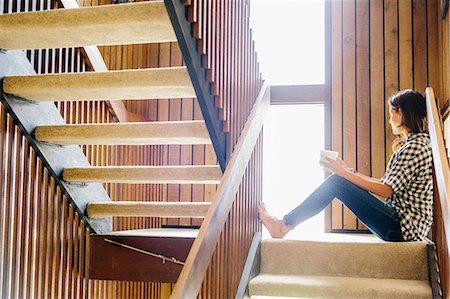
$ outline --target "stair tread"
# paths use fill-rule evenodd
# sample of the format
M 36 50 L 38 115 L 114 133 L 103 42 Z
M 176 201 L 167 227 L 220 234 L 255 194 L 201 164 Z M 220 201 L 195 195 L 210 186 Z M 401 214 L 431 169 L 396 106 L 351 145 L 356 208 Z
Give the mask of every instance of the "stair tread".
M 32 12 L 24 12 L 0 15 L 0 48 L 8 50 L 54 48 L 77 47 L 95 45 L 105 45 L 136 44 L 162 42 L 173 42 L 177 40 L 163 1 L 154 1 L 150 2 L 131 3 L 116 5 L 109 5 L 68 9 L 60 9 Z
M 35 137 L 37 141 L 63 145 L 68 145 L 75 144 L 80 145 L 97 144 L 120 145 L 137 145 L 160 144 L 211 144 L 211 140 L 204 121 L 166 121 L 163 122 L 114 123 L 100 124 L 49 125 L 39 126 L 35 129 Z
M 282 275 L 260 274 L 249 282 L 250 295 L 296 296 L 303 297 L 327 297 L 334 298 L 338 297 L 343 298 L 395 298 L 422 298 L 431 298 L 432 294 L 431 288 L 427 280 L 413 280 L 391 279 L 351 277 L 320 276 L 308 275 Z
M 261 246 L 261 273 L 297 275 L 323 275 L 402 279 L 428 279 L 428 265 L 427 242 L 370 242 L 366 243 L 360 242 L 332 242 L 296 240 L 263 240 Z M 361 263 L 367 266 L 361 268 Z
M 65 168 L 63 172 L 63 179 L 67 182 L 100 182 L 123 183 L 139 184 L 148 183 L 164 184 L 168 183 L 177 184 L 219 184 L 222 177 L 222 173 L 220 167 L 216 165 L 184 165 L 182 166 L 95 166 L 87 167 Z
M 91 72 L 35 75 L 19 76 L 6 76 L 3 81 L 3 86 L 4 92 L 30 100 L 37 101 L 57 101 L 68 100 L 72 101 L 89 100 L 129 100 L 152 99 L 181 98 L 192 98 L 196 97 L 194 89 L 186 67 L 172 67 L 126 70 L 116 70 L 104 72 Z
M 211 204 L 210 202 L 150 202 L 128 201 L 111 201 L 107 202 L 101 201 L 103 202 L 90 202 L 87 207 L 87 215 L 91 218 L 98 218 L 114 216 L 132 216 L 157 217 L 180 218 L 184 217 L 195 218 L 204 218 Z

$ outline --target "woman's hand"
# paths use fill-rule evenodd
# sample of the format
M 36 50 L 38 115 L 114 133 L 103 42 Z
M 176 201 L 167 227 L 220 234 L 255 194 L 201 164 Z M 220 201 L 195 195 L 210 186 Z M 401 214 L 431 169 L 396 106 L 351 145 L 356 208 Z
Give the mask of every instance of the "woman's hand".
M 338 158 L 335 160 L 325 157 L 326 161 L 327 162 L 319 162 L 320 165 L 327 170 L 341 176 L 344 176 L 344 173 L 348 171 L 350 171 L 349 170 L 345 163 L 342 159 Z

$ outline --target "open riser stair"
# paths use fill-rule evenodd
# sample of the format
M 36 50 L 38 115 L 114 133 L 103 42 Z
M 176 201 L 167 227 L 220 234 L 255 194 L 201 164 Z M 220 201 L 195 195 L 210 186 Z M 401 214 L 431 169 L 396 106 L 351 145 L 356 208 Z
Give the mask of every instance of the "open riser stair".
M 173 42 L 178 41 L 163 1 L 146 2 L 81 8 L 5 14 L 0 15 L 0 47 L 3 51 L 0 55 L 3 103 L 35 143 L 43 159 L 61 180 L 61 184 L 89 225 L 97 233 L 90 237 L 90 278 L 164 282 L 175 283 L 198 231 L 184 228 L 174 229 L 152 229 L 112 232 L 111 217 L 142 217 L 204 219 L 210 206 L 210 202 L 140 202 L 140 198 L 124 201 L 112 201 L 103 187 L 106 183 L 138 184 L 218 185 L 221 181 L 222 171 L 219 165 L 175 165 L 91 166 L 82 151 L 81 145 L 207 145 L 212 143 L 205 120 L 116 123 L 66 124 L 53 102 L 66 101 L 93 101 L 150 100 L 181 98 L 195 98 L 196 94 L 185 66 L 107 71 L 100 61 L 94 62 L 100 71 L 75 73 L 37 74 L 21 50 L 70 47 L 85 47 L 87 55 L 94 53 L 97 46 Z M 133 270 L 140 268 L 141 272 Z

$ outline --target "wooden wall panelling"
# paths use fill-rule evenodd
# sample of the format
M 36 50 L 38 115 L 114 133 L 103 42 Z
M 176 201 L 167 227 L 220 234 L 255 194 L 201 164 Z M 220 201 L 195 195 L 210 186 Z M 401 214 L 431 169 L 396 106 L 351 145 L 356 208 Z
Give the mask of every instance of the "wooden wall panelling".
M 343 116 L 343 147 L 342 156 L 348 166 L 352 167 L 356 167 L 356 95 L 356 69 L 355 65 L 356 61 L 356 55 L 355 51 L 356 47 L 355 8 L 356 3 L 353 1 L 344 1 L 343 4 L 343 60 Z M 344 213 L 343 228 L 353 230 L 357 228 L 356 223 L 356 219 L 346 207 Z
M 413 84 L 413 29 L 411 25 L 412 23 L 412 1 L 398 1 L 398 8 L 399 12 L 398 16 L 399 20 L 398 49 L 400 54 L 398 55 L 400 89 L 412 88 Z
M 384 173 L 386 164 L 385 157 L 385 140 L 384 136 L 385 128 L 385 113 L 384 78 L 384 52 L 383 45 L 384 35 L 382 23 L 383 23 L 383 1 L 370 1 L 370 102 L 371 124 L 371 175 L 380 179 Z
M 427 1 L 427 37 L 428 41 L 427 45 L 428 67 L 427 71 L 428 85 L 432 87 L 434 91 L 436 96 L 440 98 L 442 104 L 444 99 L 442 96 L 441 87 L 441 83 L 439 79 L 439 70 L 441 64 L 439 60 L 439 49 L 438 27 L 438 23 L 441 23 L 439 14 L 438 5 L 438 1 Z
M 332 29 L 332 88 L 331 86 L 332 94 L 332 150 L 342 153 L 342 93 L 342 39 L 342 5 L 343 5 L 341 1 L 335 1 L 331 3 Z M 342 229 L 343 227 L 342 219 L 343 207 L 339 201 L 333 200 L 331 207 L 332 211 L 331 216 L 331 229 Z
M 370 175 L 371 156 L 370 151 L 370 146 L 371 142 L 370 137 L 371 130 L 370 107 L 370 75 L 369 38 L 368 31 L 369 33 L 369 0 L 364 0 L 356 2 L 356 66 L 356 92 L 357 105 L 356 112 L 356 133 L 357 149 L 356 166 L 358 171 L 366 175 Z M 357 219 L 357 230 L 363 230 L 368 229 Z
M 423 94 L 425 93 L 425 89 L 427 86 L 427 71 L 428 67 L 427 52 L 427 44 L 428 40 L 427 33 L 427 0 L 413 0 L 413 27 L 413 47 L 414 75 L 414 83 L 413 88 Z M 402 13 L 400 11 L 400 16 Z
M 385 95 L 386 99 L 397 91 L 399 90 L 399 83 L 398 79 L 399 75 L 399 64 L 398 57 L 399 45 L 398 36 L 399 32 L 398 17 L 398 2 L 393 0 L 387 0 L 384 4 L 384 10 L 385 30 L 384 34 L 385 42 L 385 61 L 384 59 L 385 67 Z M 391 145 L 394 138 L 390 126 L 386 124 L 385 129 L 386 149 L 385 156 L 388 160 L 392 153 Z M 385 105 L 385 119 L 389 120 L 388 105 Z
M 342 149 L 345 160 L 351 166 L 355 162 L 359 171 L 380 178 L 384 173 L 386 165 L 392 153 L 391 145 L 394 138 L 390 126 L 386 123 L 389 118 L 387 99 L 399 89 L 413 88 L 423 93 L 426 85 L 436 86 L 436 90 L 440 90 L 447 68 L 442 67 L 439 75 L 440 60 L 445 61 L 446 53 L 437 49 L 446 47 L 442 45 L 444 39 L 448 40 L 444 32 L 446 28 L 442 24 L 449 21 L 440 22 L 437 17 L 439 8 L 437 2 L 422 0 L 387 0 L 383 1 L 342 1 L 332 2 L 332 96 L 333 100 L 332 111 L 332 148 L 338 151 Z M 337 203 L 332 203 L 332 228 L 339 229 L 340 223 Z M 354 122 L 346 116 L 342 121 L 342 115 L 353 115 L 353 108 L 356 113 L 356 133 L 347 124 Z M 343 225 L 348 228 L 347 219 L 352 222 L 353 217 L 344 210 Z M 354 51 L 353 29 L 356 34 L 356 58 Z M 356 97 L 353 97 L 352 83 L 356 84 Z M 356 8 L 356 19 L 352 19 L 355 15 L 352 6 Z M 340 132 L 345 137 L 340 141 Z M 364 161 L 369 161 L 370 165 L 364 165 Z M 366 123 L 364 119 L 371 119 Z M 362 17 L 369 14 L 368 18 Z

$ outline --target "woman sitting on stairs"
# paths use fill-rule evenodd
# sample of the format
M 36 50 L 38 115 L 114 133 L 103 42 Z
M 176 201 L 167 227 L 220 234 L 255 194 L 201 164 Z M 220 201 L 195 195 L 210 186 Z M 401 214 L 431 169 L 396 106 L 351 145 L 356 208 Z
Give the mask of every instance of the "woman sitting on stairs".
M 424 118 L 426 114 L 426 106 L 424 96 L 412 90 L 403 90 L 392 96 L 389 100 L 390 125 L 394 134 L 398 136 L 393 145 L 393 153 L 384 176 L 380 179 L 373 178 L 356 172 L 347 166 L 341 159 L 333 160 L 327 158 L 327 162 L 319 163 L 323 167 L 333 173 L 297 207 L 289 213 L 281 220 L 270 215 L 262 203 L 259 207 L 260 218 L 273 238 L 282 238 L 297 225 L 320 212 L 331 203 L 334 198 L 338 199 L 345 205 L 376 235 L 385 241 L 407 241 L 424 240 L 433 222 L 433 196 L 432 155 L 429 137 L 424 131 Z M 379 200 L 376 196 L 383 197 L 386 201 Z

